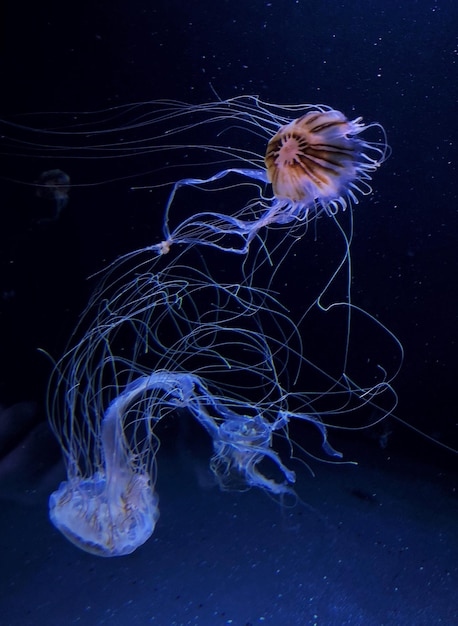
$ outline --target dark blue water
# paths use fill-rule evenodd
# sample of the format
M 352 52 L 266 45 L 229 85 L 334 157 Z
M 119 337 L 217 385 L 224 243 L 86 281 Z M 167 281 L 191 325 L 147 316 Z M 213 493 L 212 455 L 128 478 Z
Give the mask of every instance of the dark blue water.
M 453 624 L 457 622 L 456 456 L 390 419 L 388 447 L 380 448 L 379 433 L 343 437 L 336 433 L 347 458 L 361 461 L 358 467 L 313 466 L 318 477 L 298 474 L 299 495 L 308 505 L 285 510 L 260 493 L 230 494 L 202 488 L 206 450 L 192 436 L 187 456 L 169 442 L 160 476 L 161 516 L 154 538 L 131 558 L 103 561 L 77 551 L 54 531 L 47 519 L 46 498 L 59 482 L 58 451 L 45 427 L 44 396 L 50 365 L 37 348 L 59 355 L 92 289 L 86 278 L 119 253 L 147 243 L 161 225 L 151 214 L 151 199 L 122 183 L 122 165 L 103 173 L 118 180 L 112 184 L 72 190 L 69 202 L 56 222 L 37 224 L 37 216 L 49 215 L 50 206 L 39 205 L 28 187 L 0 180 L 2 227 L 0 234 L 0 401 L 4 407 L 27 403 L 2 412 L 0 478 L 3 497 L 0 623 L 11 624 L 235 624 Z M 353 299 L 389 327 L 405 347 L 405 362 L 394 386 L 399 396 L 398 417 L 452 448 L 458 448 L 456 392 L 458 292 L 456 149 L 458 9 L 454 0 L 389 1 L 282 0 L 242 2 L 195 0 L 38 3 L 5 1 L 1 19 L 0 77 L 1 86 L 0 118 L 38 111 L 87 111 L 130 102 L 172 98 L 195 103 L 253 93 L 272 103 L 326 103 L 348 114 L 383 123 L 393 154 L 374 179 L 374 194 L 356 206 L 353 257 Z M 13 161 L 2 154 L 2 173 L 33 182 L 44 170 L 62 166 L 58 161 Z M 316 243 L 319 254 L 332 255 L 319 229 Z M 88 171 L 74 163 L 70 176 L 76 182 Z M 300 289 L 303 276 L 290 276 Z

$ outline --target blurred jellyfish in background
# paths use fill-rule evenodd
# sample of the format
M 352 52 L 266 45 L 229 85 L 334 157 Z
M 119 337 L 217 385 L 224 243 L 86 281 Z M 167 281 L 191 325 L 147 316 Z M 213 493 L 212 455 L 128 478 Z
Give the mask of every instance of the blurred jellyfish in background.
M 69 196 L 70 184 L 70 178 L 66 173 L 59 169 L 55 169 L 42 172 L 35 184 L 36 188 L 36 196 L 45 200 L 52 204 L 52 213 L 50 217 L 40 219 L 41 222 L 46 221 L 54 221 L 58 219 L 62 211 L 67 205 Z
M 65 115 L 51 130 L 42 130 L 49 150 L 58 148 L 60 158 L 91 162 L 91 171 L 102 162 L 121 159 L 124 179 L 134 175 L 146 154 L 155 181 L 135 189 L 168 190 L 160 240 L 118 257 L 104 272 L 62 358 L 57 361 L 48 388 L 48 417 L 64 454 L 68 477 L 50 497 L 50 517 L 57 528 L 79 548 L 106 557 L 131 553 L 152 535 L 159 513 L 156 483 L 157 424 L 186 408 L 210 437 L 214 448 L 210 467 L 222 489 L 247 489 L 255 485 L 276 496 L 291 492 L 295 477 L 287 459 L 342 458 L 328 441 L 329 429 L 353 427 L 345 420 L 362 409 L 377 407 L 377 421 L 394 409 L 397 400 L 391 384 L 403 360 L 402 346 L 380 322 L 352 302 L 350 249 L 353 232 L 352 204 L 358 204 L 358 196 L 371 194 L 370 178 L 389 153 L 383 129 L 377 124 L 364 125 L 360 117 L 350 121 L 340 112 L 323 105 L 270 105 L 255 97 L 245 96 L 202 105 L 160 101 L 113 108 L 104 112 Z M 318 286 L 309 288 L 316 258 L 300 268 L 304 283 L 300 292 L 287 283 L 298 271 L 292 248 L 301 242 L 313 244 L 314 236 L 304 239 L 310 224 L 321 218 L 334 229 L 338 243 L 319 263 Z M 366 359 L 372 343 L 366 340 L 362 346 L 350 341 L 356 321 L 375 337 L 373 346 L 392 346 L 391 370 Z M 31 149 L 26 126 L 21 125 L 14 146 L 23 145 L 23 157 Z M 300 423 L 312 442 L 304 446 L 292 433 Z

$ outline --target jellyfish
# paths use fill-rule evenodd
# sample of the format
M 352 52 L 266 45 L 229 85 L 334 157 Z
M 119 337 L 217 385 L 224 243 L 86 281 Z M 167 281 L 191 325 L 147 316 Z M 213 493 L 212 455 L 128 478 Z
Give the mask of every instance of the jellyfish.
M 41 221 L 54 221 L 58 219 L 63 209 L 67 206 L 68 200 L 68 195 L 70 187 L 70 178 L 66 173 L 59 169 L 50 170 L 42 172 L 35 184 L 37 188 L 36 191 L 36 196 L 53 202 L 53 213 L 51 217 L 47 218 L 42 218 Z
M 359 196 L 371 194 L 371 175 L 384 163 L 390 152 L 383 127 L 377 123 L 364 123 L 361 116 L 350 120 L 340 111 L 322 104 L 278 105 L 265 102 L 256 96 L 238 96 L 233 98 L 197 105 L 171 100 L 163 100 L 125 105 L 91 113 L 53 115 L 52 124 L 45 115 L 39 117 L 43 129 L 30 128 L 21 120 L 21 125 L 1 121 L 8 126 L 4 132 L 7 138 L 9 126 L 20 134 L 11 144 L 13 156 L 19 150 L 21 157 L 35 158 L 38 149 L 52 154 L 58 150 L 60 159 L 72 161 L 80 167 L 87 163 L 86 185 L 110 183 L 113 178 L 93 180 L 98 166 L 117 159 L 123 163 L 122 179 L 128 180 L 150 173 L 153 179 L 165 172 L 156 183 L 131 186 L 134 190 L 171 187 L 163 222 L 163 239 L 154 249 L 161 254 L 167 253 L 174 244 L 201 244 L 245 255 L 252 240 L 269 227 L 308 223 L 323 215 L 332 216 L 359 202 Z M 190 187 L 209 190 L 256 189 L 256 196 L 237 208 L 233 206 L 228 214 L 192 206 L 186 219 L 181 218 L 173 227 L 171 211 L 177 192 Z M 196 175 L 179 176 L 192 170 Z M 151 164 L 145 172 L 145 161 Z
M 257 168 L 235 167 L 223 169 L 207 178 L 187 178 L 177 181 L 174 185 L 167 204 L 164 223 L 164 240 L 155 247 L 160 254 L 168 253 L 172 244 L 203 244 L 245 255 L 252 240 L 263 230 L 272 225 L 282 225 L 309 221 L 325 214 L 333 216 L 340 210 L 345 211 L 350 201 L 358 205 L 358 194 L 369 195 L 372 191 L 370 184 L 372 174 L 386 160 L 389 150 L 382 127 L 376 123 L 365 125 L 360 117 L 350 121 L 342 112 L 320 105 L 306 107 L 312 109 L 299 117 L 288 121 L 283 117 L 268 110 L 265 104 L 256 100 L 247 122 L 268 134 L 272 121 L 280 126 L 277 131 L 268 141 L 263 166 L 254 160 Z M 227 215 L 211 211 L 195 214 L 184 220 L 172 231 L 169 227 L 169 212 L 179 188 L 190 186 L 200 187 L 216 183 L 234 173 L 253 181 L 272 185 L 272 195 L 266 198 L 261 192 L 259 199 L 246 205 L 238 214 Z M 369 142 L 360 137 L 369 128 L 378 128 L 381 132 L 380 142 Z M 246 123 L 246 112 L 239 102 L 233 104 L 237 110 L 236 117 Z
M 288 362 L 300 361 L 300 340 L 295 327 L 272 295 L 251 285 L 212 281 L 207 267 L 185 249 L 172 263 L 159 255 L 127 270 L 125 263 L 118 283 L 110 277 L 84 315 L 93 319 L 80 340 L 57 362 L 49 388 L 48 407 L 52 427 L 62 447 L 68 477 L 50 497 L 50 519 L 66 538 L 85 551 L 103 557 L 124 556 L 134 551 L 152 535 L 159 515 L 159 499 L 155 489 L 156 455 L 160 443 L 156 433 L 158 423 L 180 410 L 187 410 L 212 440 L 213 452 L 209 467 L 222 489 L 260 488 L 276 497 L 291 493 L 296 473 L 289 468 L 275 449 L 274 439 L 288 439 L 288 424 L 298 419 L 318 430 L 324 454 L 338 460 L 342 455 L 329 444 L 326 424 L 313 409 L 310 399 L 295 397 L 293 411 L 288 393 L 280 381 Z M 277 332 L 266 330 L 273 325 Z
M 50 497 L 50 517 L 55 526 L 79 548 L 101 556 L 122 556 L 134 551 L 151 537 L 160 513 L 156 485 L 159 423 L 186 410 L 211 440 L 213 452 L 209 466 L 222 490 L 257 487 L 276 497 L 293 494 L 296 475 L 292 464 L 320 458 L 343 463 L 342 454 L 329 443 L 329 431 L 344 427 L 346 417 L 375 406 L 381 419 L 396 407 L 396 395 L 391 385 L 403 361 L 402 345 L 382 323 L 351 301 L 351 253 L 354 205 L 371 192 L 371 177 L 390 153 L 382 127 L 375 123 L 365 124 L 325 105 L 271 105 L 251 95 L 196 106 L 169 100 L 129 105 L 91 114 L 72 114 L 70 126 L 54 121 L 32 136 L 45 135 L 48 149 L 59 149 L 60 158 L 89 163 L 92 172 L 98 163 L 120 158 L 126 167 L 124 177 L 129 180 L 128 166 L 147 156 L 153 170 L 149 184 L 132 186 L 138 193 L 167 190 L 161 231 L 154 243 L 123 254 L 104 270 L 61 359 L 57 360 L 48 386 L 47 407 L 50 424 L 61 446 L 68 477 Z M 319 288 L 308 288 L 309 267 L 300 296 L 286 289 L 287 278 L 294 270 L 292 250 L 320 220 L 334 228 L 342 243 L 337 260 L 326 266 L 321 258 Z M 362 320 L 394 353 L 391 370 L 376 364 L 371 368 L 351 343 L 354 320 Z M 338 335 L 330 350 L 312 350 L 319 323 Z M 319 443 L 306 447 L 292 436 L 297 424 L 318 434 Z M 25 126 L 22 157 L 35 154 Z M 362 379 L 355 374 L 359 361 L 364 360 Z

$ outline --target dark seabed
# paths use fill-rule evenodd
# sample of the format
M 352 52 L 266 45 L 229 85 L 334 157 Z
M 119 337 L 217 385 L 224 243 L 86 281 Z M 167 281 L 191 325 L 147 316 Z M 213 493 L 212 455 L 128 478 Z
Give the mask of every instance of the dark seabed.
M 456 130 L 458 103 L 458 5 L 455 0 L 378 1 L 340 0 L 195 0 L 39 2 L 5 0 L 0 15 L 0 119 L 20 125 L 23 114 L 70 111 L 93 111 L 130 103 L 167 99 L 198 103 L 255 93 L 268 103 L 323 103 L 368 122 L 376 119 L 385 129 L 393 153 L 373 179 L 373 193 L 354 207 L 354 237 L 352 245 L 353 301 L 383 323 L 400 340 L 406 356 L 393 385 L 399 400 L 394 416 L 377 428 L 355 432 L 330 431 L 329 440 L 353 465 L 310 462 L 315 477 L 296 461 L 286 463 L 296 472 L 297 502 L 276 502 L 260 491 L 220 492 L 207 469 L 211 447 L 206 435 L 192 428 L 166 430 L 158 459 L 158 487 L 161 515 L 152 538 L 129 557 L 102 559 L 79 551 L 57 532 L 48 519 L 47 499 L 65 477 L 60 451 L 46 423 L 45 397 L 52 361 L 61 354 L 96 283 L 86 279 L 119 255 L 158 239 L 165 197 L 133 190 L 128 162 L 94 163 L 94 176 L 110 183 L 84 186 L 93 164 L 61 161 L 58 154 L 21 159 L 20 148 L 12 152 L 4 122 L 0 130 L 0 400 L 0 625 L 125 624 L 189 625 L 422 626 L 458 624 L 458 411 L 456 403 L 458 322 L 458 212 Z M 305 282 L 313 290 L 317 283 L 303 259 L 336 263 L 323 220 L 308 232 L 288 280 L 299 311 Z M 35 194 L 33 185 L 45 173 L 71 186 L 58 197 Z M 390 350 L 378 342 L 373 356 L 395 369 Z M 137 184 L 148 185 L 153 164 L 142 161 Z M 379 417 L 368 413 L 366 424 Z
M 458 513 L 454 480 L 431 467 L 401 460 L 382 463 L 366 457 L 359 466 L 320 467 L 315 480 L 303 470 L 298 474 L 299 491 L 307 503 L 283 509 L 259 491 L 244 493 L 224 493 L 204 486 L 205 457 L 195 449 L 190 459 L 171 454 L 161 455 L 159 489 L 161 496 L 161 516 L 152 539 L 132 555 L 115 559 L 102 559 L 78 551 L 55 531 L 48 521 L 45 500 L 33 508 L 9 503 L 3 505 L 1 536 L 2 569 L 1 590 L 2 625 L 112 624 L 223 625 L 287 624 L 374 625 L 391 624 L 455 624 L 457 619 L 456 594 L 457 562 L 456 521 Z M 354 449 L 361 459 L 368 451 Z

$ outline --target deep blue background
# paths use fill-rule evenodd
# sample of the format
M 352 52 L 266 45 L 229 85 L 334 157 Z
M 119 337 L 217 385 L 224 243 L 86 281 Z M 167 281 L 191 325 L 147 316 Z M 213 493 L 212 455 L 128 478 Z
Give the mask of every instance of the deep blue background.
M 0 616 L 7 624 L 119 623 L 196 624 L 243 626 L 263 620 L 272 626 L 318 623 L 322 626 L 457 623 L 456 456 L 393 421 L 388 424 L 393 432 L 384 451 L 369 434 L 332 435 L 332 443 L 362 464 L 358 468 L 317 466 L 315 481 L 299 471 L 297 489 L 306 504 L 290 509 L 277 506 L 257 490 L 244 495 L 205 489 L 208 443 L 191 436 L 188 449 L 177 451 L 165 436 L 159 474 L 161 516 L 155 536 L 130 558 L 106 561 L 79 552 L 54 530 L 47 519 L 46 498 L 61 477 L 45 473 L 60 453 L 44 430 L 44 396 L 51 365 L 37 347 L 59 356 L 95 284 L 85 278 L 121 253 L 157 237 L 161 205 L 149 194 L 131 193 L 129 181 L 72 190 L 69 203 L 56 223 L 36 224 L 41 209 L 30 186 L 11 183 L 10 178 L 33 182 L 49 163 L 13 160 L 3 153 L 0 136 L 0 406 L 32 401 L 0 414 L 0 495 L 22 504 L 2 502 Z M 0 9 L 0 118 L 9 119 L 23 112 L 93 110 L 136 101 L 173 98 L 196 103 L 242 94 L 255 94 L 272 103 L 326 103 L 348 114 L 384 124 L 393 153 L 374 178 L 374 193 L 355 208 L 355 236 L 353 244 L 353 300 L 379 318 L 398 336 L 405 349 L 405 363 L 394 385 L 399 395 L 398 417 L 457 450 L 458 204 L 457 200 L 458 8 L 457 0 L 93 0 L 4 1 Z M 326 247 L 326 229 L 320 225 L 315 243 L 320 256 L 334 253 Z M 297 293 L 311 275 L 296 273 Z M 72 181 L 82 178 L 78 167 L 72 164 Z M 114 178 L 123 176 L 122 166 L 114 164 Z M 36 508 L 23 508 L 35 496 Z
M 458 230 L 456 178 L 457 38 L 458 9 L 454 0 L 408 2 L 254 1 L 247 3 L 189 1 L 139 2 L 4 2 L 2 21 L 1 80 L 3 117 L 21 112 L 91 110 L 117 104 L 168 97 L 197 103 L 214 98 L 210 84 L 222 98 L 252 92 L 271 102 L 324 102 L 346 112 L 383 123 L 394 154 L 374 179 L 375 195 L 358 206 L 355 213 L 356 235 L 353 248 L 355 301 L 379 317 L 398 336 L 406 351 L 405 365 L 396 385 L 400 399 L 398 416 L 455 447 L 457 443 L 456 377 L 457 268 L 456 234 Z M 48 370 L 34 349 L 39 346 L 58 354 L 91 289 L 83 278 L 100 267 L 103 258 L 112 258 L 131 244 L 119 241 L 127 220 L 135 246 L 135 204 L 145 202 L 121 186 L 96 188 L 82 197 L 74 196 L 60 223 L 40 230 L 30 226 L 30 191 L 3 183 L 1 292 L 15 291 L 15 298 L 2 301 L 2 314 L 15 345 L 7 347 L 0 393 L 7 404 L 25 398 L 40 399 Z M 422 455 L 436 455 L 434 446 L 423 446 L 413 433 L 398 435 L 411 451 L 420 445 Z M 25 162 L 17 176 L 34 180 L 39 166 Z

